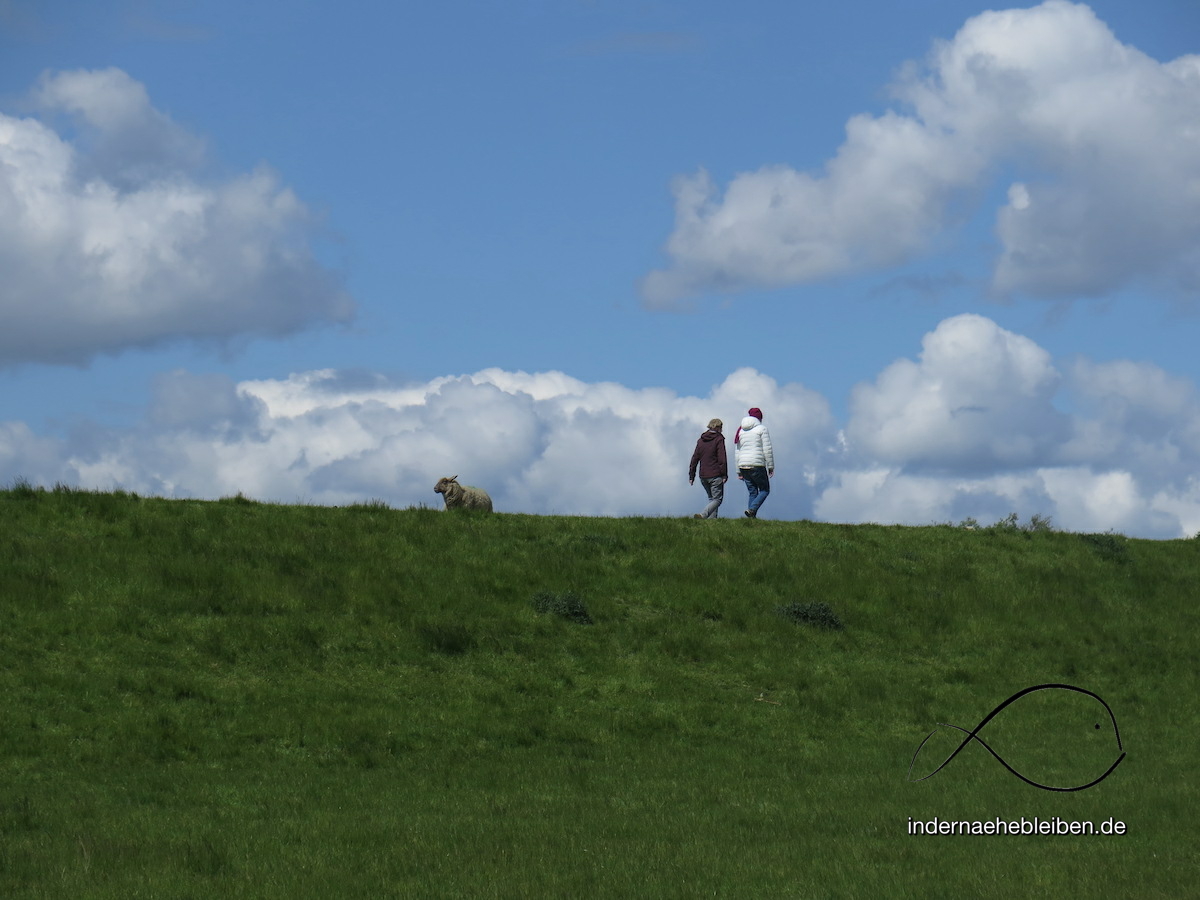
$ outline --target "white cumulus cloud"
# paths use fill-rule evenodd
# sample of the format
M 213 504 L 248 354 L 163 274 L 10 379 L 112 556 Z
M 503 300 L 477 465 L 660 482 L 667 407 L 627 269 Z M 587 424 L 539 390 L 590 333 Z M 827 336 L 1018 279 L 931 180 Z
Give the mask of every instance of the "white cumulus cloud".
M 1199 513 L 1195 473 L 1200 467 L 1200 398 L 1194 385 L 1151 364 L 1121 360 L 1099 363 L 1079 358 L 1057 365 L 1043 348 L 979 315 L 965 314 L 946 319 L 924 338 L 917 359 L 900 358 L 853 392 L 843 455 L 832 460 L 813 508 L 819 519 L 916 523 L 974 518 L 988 525 L 1012 512 L 1050 516 L 1058 527 L 1079 531 L 1115 530 L 1143 536 L 1172 537 L 1193 533 Z
M 1071 423 L 1052 403 L 1061 379 L 1047 352 L 1027 338 L 1002 329 L 988 318 L 966 313 L 944 321 L 923 339 L 919 361 L 901 359 L 890 365 L 870 384 L 860 384 L 851 395 L 852 415 L 846 430 L 848 440 L 868 458 L 891 464 L 903 463 L 907 468 L 979 472 L 1025 467 L 1043 461 L 1067 437 Z
M 316 261 L 311 248 L 316 221 L 303 203 L 266 167 L 221 182 L 204 179 L 204 143 L 152 106 L 144 86 L 119 69 L 54 73 L 44 76 L 32 96 L 40 116 L 21 118 L 0 113 L 0 297 L 0 366 L 30 361 L 83 363 L 96 355 L 183 338 L 223 341 L 237 335 L 283 335 L 316 323 L 348 320 L 354 307 L 335 276 Z
M 1200 283 L 1200 258 L 1194 249 L 1200 239 L 1200 55 L 1162 63 L 1119 41 L 1086 5 L 1050 0 L 1034 8 L 984 13 L 969 20 L 952 40 L 938 43 L 923 65 L 907 65 L 892 88 L 901 108 L 878 116 L 858 115 L 848 121 L 845 141 L 821 172 L 808 173 L 777 164 L 736 176 L 721 192 L 705 171 L 675 180 L 676 226 L 665 247 L 671 265 L 646 277 L 642 292 L 650 305 L 669 306 L 682 297 L 703 292 L 801 283 L 914 259 L 960 220 L 962 204 L 981 194 L 998 170 L 1021 172 L 1022 180 L 1009 186 L 1008 203 L 994 212 L 1001 249 L 992 273 L 993 292 L 1056 298 L 1103 295 L 1140 280 L 1193 292 Z
M 761 407 L 776 449 L 776 476 L 763 515 L 768 518 L 916 524 L 974 519 L 988 525 L 1015 512 L 1023 520 L 1046 515 L 1061 529 L 1166 538 L 1195 534 L 1200 527 L 1200 401 L 1195 384 L 1144 362 L 1052 359 L 1044 348 L 980 315 L 947 318 L 925 336 L 915 357 L 898 359 L 854 390 L 847 421 L 836 421 L 825 398 L 797 383 L 781 383 L 754 368 L 737 369 L 702 396 L 575 379 L 561 372 L 534 373 L 494 369 L 403 384 L 371 372 L 320 370 L 238 383 L 219 373 L 166 372 L 156 377 L 144 418 L 126 430 L 81 424 L 65 437 L 44 437 L 22 422 L 0 422 L 0 483 L 22 478 L 48 485 L 58 481 L 98 489 L 119 487 L 145 494 L 214 498 L 240 492 L 264 500 L 337 504 L 379 498 L 395 506 L 438 505 L 432 486 L 448 474 L 489 490 L 499 511 L 580 515 L 690 515 L 704 506 L 701 487 L 687 485 L 687 465 L 696 440 L 712 416 L 725 420 L 727 444 L 748 407 Z M 735 478 L 728 487 L 725 515 L 739 516 L 747 493 Z
M 737 370 L 703 397 L 684 397 L 662 388 L 633 389 L 614 383 L 585 383 L 558 372 L 532 373 L 488 369 L 471 375 L 442 377 L 418 384 L 394 384 L 377 375 L 323 370 L 237 384 L 221 375 L 177 371 L 158 376 L 144 423 L 130 431 L 80 430 L 63 442 L 38 437 L 20 422 L 0 429 L 0 477 L 76 483 L 95 488 L 119 487 L 153 495 L 215 497 L 240 492 L 264 499 L 338 504 L 377 497 L 395 505 L 438 504 L 431 488 L 441 476 L 460 475 L 461 481 L 486 487 L 500 510 L 591 515 L 672 514 L 703 505 L 701 488 L 687 484 L 687 467 L 695 441 L 713 416 L 730 423 L 727 438 L 750 406 L 764 408 L 777 446 L 788 448 L 788 463 L 779 462 L 770 515 L 795 518 L 810 513 L 814 471 L 835 433 L 827 401 L 799 384 L 781 384 L 752 369 Z M 727 512 L 740 513 L 745 496 L 735 478 Z

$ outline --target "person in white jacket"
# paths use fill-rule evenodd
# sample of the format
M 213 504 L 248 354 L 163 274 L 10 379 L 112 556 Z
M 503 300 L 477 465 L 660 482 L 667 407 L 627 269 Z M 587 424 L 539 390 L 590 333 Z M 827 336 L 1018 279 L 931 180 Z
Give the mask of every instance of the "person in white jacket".
M 746 484 L 749 495 L 749 502 L 744 514 L 754 519 L 770 491 L 770 479 L 774 472 L 774 455 L 769 433 L 762 422 L 763 414 L 759 408 L 751 408 L 748 415 L 743 419 L 735 440 L 735 463 L 738 470 L 738 477 Z

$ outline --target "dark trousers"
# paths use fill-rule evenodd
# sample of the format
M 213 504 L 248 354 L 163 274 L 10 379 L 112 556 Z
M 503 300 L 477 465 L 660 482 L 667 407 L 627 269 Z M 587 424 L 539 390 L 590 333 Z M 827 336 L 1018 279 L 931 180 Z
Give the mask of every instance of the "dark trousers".
M 747 487 L 749 498 L 748 510 L 756 514 L 759 508 L 765 500 L 770 491 L 770 480 L 765 466 L 746 468 L 740 468 L 739 472 Z

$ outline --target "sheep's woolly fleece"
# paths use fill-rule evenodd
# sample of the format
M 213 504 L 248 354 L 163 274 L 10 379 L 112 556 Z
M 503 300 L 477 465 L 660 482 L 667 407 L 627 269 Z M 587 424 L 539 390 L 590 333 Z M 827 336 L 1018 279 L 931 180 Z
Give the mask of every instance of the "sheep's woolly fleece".
M 493 511 L 493 505 L 490 496 L 482 488 L 459 484 L 456 480 L 457 476 L 440 478 L 433 491 L 442 495 L 447 510 L 454 509 L 469 509 Z

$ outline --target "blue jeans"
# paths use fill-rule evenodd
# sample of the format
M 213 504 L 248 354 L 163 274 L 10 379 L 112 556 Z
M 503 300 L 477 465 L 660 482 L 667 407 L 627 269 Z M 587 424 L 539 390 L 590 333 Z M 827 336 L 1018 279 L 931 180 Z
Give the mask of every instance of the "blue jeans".
M 770 491 L 770 485 L 768 473 L 766 467 L 742 468 L 738 470 L 745 483 L 749 494 L 749 503 L 747 508 L 751 513 L 756 513 L 766 499 Z
M 701 477 L 701 482 L 706 491 L 709 501 L 702 514 L 703 518 L 718 518 L 718 510 L 723 501 L 724 478 L 720 477 L 709 478 Z

